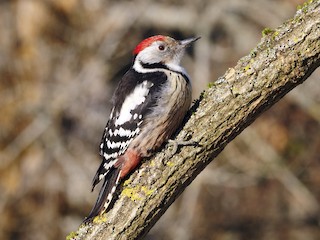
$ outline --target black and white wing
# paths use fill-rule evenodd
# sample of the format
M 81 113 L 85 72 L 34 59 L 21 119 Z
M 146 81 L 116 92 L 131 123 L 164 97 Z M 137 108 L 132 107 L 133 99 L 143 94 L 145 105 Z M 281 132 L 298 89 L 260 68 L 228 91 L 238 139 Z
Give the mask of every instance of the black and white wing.
M 100 146 L 100 154 L 102 158 L 102 162 L 93 180 L 93 185 L 92 190 L 104 178 L 104 182 L 102 186 L 96 203 L 88 217 L 89 218 L 98 214 L 104 205 L 105 209 L 112 199 L 112 196 L 119 182 L 120 170 L 114 166 L 117 161 L 117 158 L 125 153 L 130 143 L 140 132 L 143 125 L 144 118 L 156 103 L 157 99 L 156 94 L 167 79 L 166 75 L 160 72 L 147 74 L 141 74 L 132 69 L 130 69 L 124 76 L 117 88 L 113 97 L 113 106 L 109 120 L 103 134 Z

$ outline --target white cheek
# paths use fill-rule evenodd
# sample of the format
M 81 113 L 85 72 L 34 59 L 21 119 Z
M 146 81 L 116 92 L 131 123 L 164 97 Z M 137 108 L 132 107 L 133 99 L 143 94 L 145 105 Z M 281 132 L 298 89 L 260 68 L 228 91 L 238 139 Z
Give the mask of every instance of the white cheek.
M 161 62 L 163 59 L 162 53 L 157 50 L 158 49 L 152 48 L 150 47 L 145 49 L 137 55 L 137 60 L 141 61 L 142 63 L 146 63 L 150 64 L 157 63 Z

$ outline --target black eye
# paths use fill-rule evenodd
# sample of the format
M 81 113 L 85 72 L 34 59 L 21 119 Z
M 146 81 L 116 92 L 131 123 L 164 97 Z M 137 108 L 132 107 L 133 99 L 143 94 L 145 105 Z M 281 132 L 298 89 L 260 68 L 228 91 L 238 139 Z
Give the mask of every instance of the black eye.
M 165 46 L 163 45 L 159 45 L 158 49 L 161 51 L 165 50 Z

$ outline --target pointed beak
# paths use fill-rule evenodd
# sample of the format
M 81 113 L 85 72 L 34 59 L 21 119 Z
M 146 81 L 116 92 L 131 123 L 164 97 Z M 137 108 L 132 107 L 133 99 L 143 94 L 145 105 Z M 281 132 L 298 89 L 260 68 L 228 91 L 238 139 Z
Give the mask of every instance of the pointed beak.
M 180 45 L 184 48 L 188 47 L 189 45 L 201 38 L 202 37 L 192 37 L 194 38 L 190 38 L 183 40 L 179 41 Z

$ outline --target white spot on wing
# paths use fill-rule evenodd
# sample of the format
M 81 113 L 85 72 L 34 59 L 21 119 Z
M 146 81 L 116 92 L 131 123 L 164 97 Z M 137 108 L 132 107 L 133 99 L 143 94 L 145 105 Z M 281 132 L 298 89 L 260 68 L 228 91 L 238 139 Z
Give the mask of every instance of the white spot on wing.
M 126 122 L 129 121 L 132 117 L 131 111 L 144 102 L 149 92 L 150 88 L 152 85 L 152 83 L 145 81 L 144 81 L 136 87 L 132 93 L 128 95 L 128 96 L 123 103 L 118 117 L 115 122 L 115 126 L 121 125 Z
M 114 160 L 107 163 L 103 163 L 105 164 L 103 165 L 106 170 L 110 169 L 115 163 L 117 160 Z
M 122 141 L 121 146 L 122 149 L 126 147 L 128 144 L 127 142 L 123 142 Z
M 118 131 L 120 130 L 116 129 L 115 128 L 114 135 L 117 136 L 118 135 Z
M 105 159 L 106 160 L 108 160 L 112 158 L 116 158 L 118 155 L 118 153 L 117 152 L 110 154 L 104 153 L 103 156 Z
M 115 142 L 108 140 L 107 143 L 108 148 L 112 149 L 119 148 L 121 146 L 122 142 Z
M 130 130 L 125 130 L 124 128 L 120 127 L 119 130 L 119 136 L 123 137 L 124 136 L 129 136 L 127 137 L 131 136 L 132 131 Z
M 113 134 L 112 130 L 110 128 L 109 130 L 109 135 L 112 136 Z

